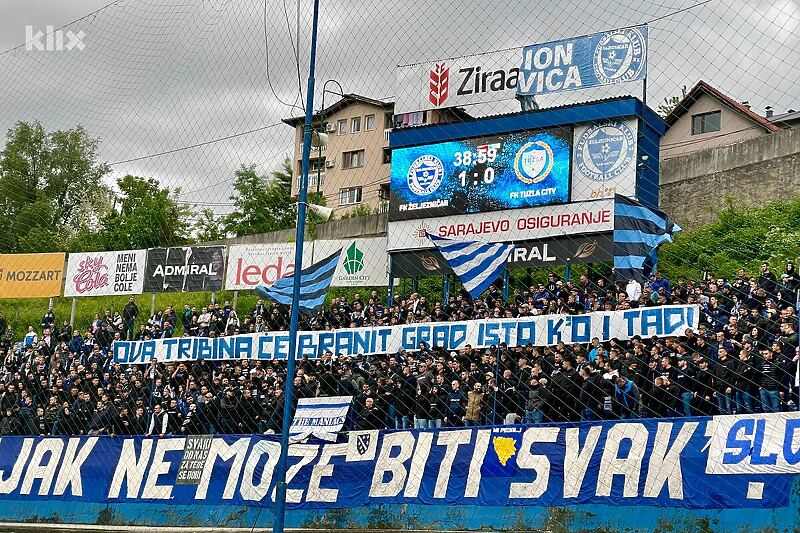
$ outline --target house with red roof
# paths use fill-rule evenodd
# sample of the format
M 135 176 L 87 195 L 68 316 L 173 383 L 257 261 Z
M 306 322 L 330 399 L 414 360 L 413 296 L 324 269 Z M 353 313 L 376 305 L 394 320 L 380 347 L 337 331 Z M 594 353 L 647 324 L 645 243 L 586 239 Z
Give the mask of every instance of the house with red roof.
M 765 117 L 753 111 L 748 103 L 738 101 L 702 80 L 696 84 L 665 118 L 668 128 L 661 140 L 660 157 L 661 161 L 701 150 L 732 144 L 781 131 L 782 127 Z

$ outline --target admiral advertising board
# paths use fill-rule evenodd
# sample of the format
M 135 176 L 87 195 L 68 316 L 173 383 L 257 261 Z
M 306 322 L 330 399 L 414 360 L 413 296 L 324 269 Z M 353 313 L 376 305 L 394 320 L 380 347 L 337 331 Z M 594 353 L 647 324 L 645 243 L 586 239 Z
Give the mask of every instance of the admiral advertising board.
M 137 294 L 141 294 L 143 290 L 146 256 L 147 250 L 129 250 L 122 251 L 79 253 L 71 253 L 68 258 L 64 296 L 74 297 Z
M 431 248 L 435 247 L 427 237 L 428 233 L 438 236 L 458 240 L 472 240 L 488 242 L 510 242 L 577 234 L 597 233 L 613 231 L 614 217 L 614 208 L 613 199 L 588 202 L 579 202 L 551 206 L 500 211 L 490 213 L 457 215 L 432 219 L 395 221 L 388 224 L 388 248 L 390 252 L 396 251 Z
M 192 247 L 156 248 L 147 250 L 146 272 L 143 287 L 144 292 L 187 292 L 218 291 L 222 290 L 225 271 L 225 246 L 197 246 Z
M 392 153 L 391 192 L 389 207 L 389 220 L 393 221 L 472 213 L 481 213 L 565 202 L 569 201 L 571 128 L 554 128 L 545 130 L 508 133 L 499 135 L 395 149 Z
M 306 241 L 304 245 L 304 265 L 309 265 L 341 249 L 342 254 L 334 275 L 332 286 L 346 287 L 363 286 L 385 286 L 388 282 L 388 255 L 386 251 L 386 237 L 332 240 L 322 240 Z M 228 264 L 225 279 L 225 290 L 250 290 L 260 285 L 270 286 L 280 278 L 291 275 L 295 269 L 295 243 L 265 243 L 267 244 L 235 245 L 229 247 Z
M 634 119 L 604 121 L 591 124 L 583 124 L 574 126 L 572 177 L 572 201 L 613 198 L 616 193 L 631 197 L 636 196 L 637 146 L 638 121 Z
M 531 96 L 641 80 L 646 77 L 648 27 L 643 25 L 561 40 L 475 55 L 400 66 L 397 71 L 397 100 L 394 112 L 398 114 L 434 109 L 509 101 L 518 96 Z
M 565 236 L 548 239 L 514 242 L 515 247 L 508 259 L 508 268 L 535 268 L 566 264 L 592 263 L 600 261 L 609 261 L 613 259 L 613 232 L 596 234 Z M 440 252 L 436 248 L 431 249 L 392 253 L 392 269 L 395 276 L 402 277 L 417 277 L 435 274 L 453 274 L 452 270 Z

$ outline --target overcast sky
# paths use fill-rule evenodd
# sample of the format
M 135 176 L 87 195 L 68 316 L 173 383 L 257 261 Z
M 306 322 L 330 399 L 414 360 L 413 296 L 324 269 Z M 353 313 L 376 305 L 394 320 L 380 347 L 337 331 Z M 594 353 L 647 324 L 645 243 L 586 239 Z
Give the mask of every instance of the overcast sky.
M 133 174 L 156 177 L 183 190 L 183 199 L 226 213 L 233 173 L 240 164 L 256 164 L 263 173 L 274 169 L 292 148 L 292 130 L 279 119 L 302 114 L 294 54 L 296 2 L 267 0 L 265 18 L 263 0 L 123 0 L 104 8 L 108 0 L 1 0 L 0 13 L 0 128 L 5 131 L 18 121 L 40 120 L 48 130 L 84 125 L 92 136 L 101 138 L 101 159 L 113 163 L 146 157 L 140 160 L 114 165 L 114 176 Z M 335 77 L 347 91 L 378 98 L 392 98 L 396 65 L 524 45 L 651 21 L 648 96 L 652 108 L 665 96 L 703 79 L 740 101 L 747 99 L 758 113 L 771 104 L 777 113 L 800 108 L 800 9 L 796 0 L 718 0 L 669 16 L 698 2 L 691 0 L 661 0 L 652 4 L 638 0 L 521 2 L 508 0 L 409 1 L 322 0 L 317 82 L 318 98 L 324 81 Z M 50 25 L 58 27 L 80 18 L 62 31 L 83 32 L 83 50 L 25 50 L 26 26 L 34 34 Z M 541 101 L 547 106 L 618 94 L 642 95 L 640 85 L 631 84 L 608 89 L 567 93 Z M 300 79 L 305 90 L 311 1 L 302 0 L 300 8 Z M 157 157 L 151 155 L 250 131 L 259 131 Z M 515 110 L 516 102 L 511 101 L 472 112 L 493 113 Z

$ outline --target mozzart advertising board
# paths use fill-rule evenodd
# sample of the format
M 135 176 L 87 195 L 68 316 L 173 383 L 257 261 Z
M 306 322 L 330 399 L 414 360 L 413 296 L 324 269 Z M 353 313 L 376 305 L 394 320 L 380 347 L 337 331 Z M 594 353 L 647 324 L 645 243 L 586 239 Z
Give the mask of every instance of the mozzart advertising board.
M 70 254 L 68 260 L 64 296 L 71 297 L 141 294 L 143 289 L 147 250 L 131 250 L 129 251 L 74 253 Z
M 593 124 L 583 124 L 574 126 L 572 176 L 572 191 L 571 196 L 573 201 L 590 200 L 605 198 L 613 198 L 616 193 L 631 197 L 636 197 L 637 144 L 638 119 L 629 120 L 609 121 Z
M 388 258 L 386 237 L 340 240 L 322 240 L 308 241 L 304 243 L 303 259 L 304 265 L 308 266 L 341 248 L 342 254 L 334 275 L 332 285 L 343 287 L 374 286 L 385 286 L 388 282 Z M 260 285 L 271 286 L 276 280 L 294 273 L 295 243 L 269 243 L 267 244 L 239 245 L 230 246 L 228 250 L 228 262 L 225 284 L 226 290 L 248 290 Z
M 612 200 L 591 201 L 532 208 L 510 210 L 479 214 L 459 215 L 421 220 L 409 220 L 388 222 L 388 251 L 431 248 L 435 247 L 427 237 L 428 233 L 442 237 L 460 240 L 472 240 L 490 242 L 505 242 L 535 240 L 552 237 L 567 235 L 613 231 L 614 206 Z
M 641 80 L 647 75 L 647 26 L 637 26 L 584 36 L 475 55 L 400 66 L 397 71 L 397 99 L 395 113 L 399 114 L 440 108 L 455 107 L 512 100 L 516 96 L 530 96 Z
M 569 506 L 589 504 L 624 506 L 653 506 L 698 509 L 780 508 L 789 506 L 793 479 L 800 473 L 800 413 L 762 414 L 764 415 L 619 421 L 427 430 L 355 431 L 339 436 L 338 442 L 313 441 L 288 447 L 287 503 L 291 509 L 353 508 L 389 504 L 500 506 Z M 149 502 L 170 505 L 273 505 L 281 437 L 277 436 L 250 436 L 134 437 L 4 437 L 0 455 L 0 499 L 27 502 L 61 500 L 108 504 Z
M 598 312 L 581 315 L 546 315 L 513 319 L 412 324 L 408 325 L 342 329 L 331 331 L 302 331 L 298 336 L 298 357 L 318 358 L 327 351 L 344 356 L 395 353 L 401 350 L 411 351 L 419 349 L 422 342 L 449 350 L 459 350 L 469 344 L 475 348 L 486 348 L 504 342 L 511 346 L 523 345 L 550 346 L 563 342 L 567 344 L 589 342 L 596 336 L 602 343 L 613 339 L 626 340 L 638 335 L 642 337 L 672 337 L 684 335 L 687 328 L 697 329 L 699 319 L 699 307 L 690 305 L 675 305 L 622 311 Z M 282 331 L 214 338 L 202 337 L 169 338 L 146 341 L 115 341 L 112 347 L 115 363 L 128 364 L 148 363 L 154 359 L 164 362 L 198 360 L 270 360 L 287 358 L 289 346 L 289 333 Z
M 65 253 L 46 253 L 44 254 L 0 254 L 0 298 L 25 298 L 48 297 L 60 295 L 63 278 L 65 257 Z
M 225 271 L 225 246 L 157 248 L 147 250 L 146 273 L 143 286 L 144 292 L 187 292 L 218 291 L 222 290 Z
M 534 268 L 565 264 L 592 263 L 600 261 L 609 261 L 613 259 L 613 233 L 606 233 L 572 236 L 530 241 L 519 241 L 514 243 L 515 247 L 508 259 L 508 268 Z M 440 252 L 435 248 L 405 252 L 396 252 L 392 254 L 392 269 L 395 276 L 402 277 L 417 277 L 440 273 L 449 274 L 454 273 Z
M 396 149 L 392 153 L 389 212 L 390 221 L 469 213 L 478 213 L 567 202 L 569 197 L 571 131 L 568 127 L 547 130 L 519 132 L 472 139 Z

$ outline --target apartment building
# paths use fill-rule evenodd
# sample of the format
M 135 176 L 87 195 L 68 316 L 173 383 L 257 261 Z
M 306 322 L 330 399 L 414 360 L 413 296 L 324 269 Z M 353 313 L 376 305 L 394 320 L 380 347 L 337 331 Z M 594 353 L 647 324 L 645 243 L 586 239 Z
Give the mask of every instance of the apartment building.
M 391 128 L 469 119 L 470 115 L 460 109 L 454 108 L 394 116 L 394 102 L 377 100 L 354 94 L 348 94 L 313 116 L 314 130 L 327 132 L 329 138 L 327 146 L 320 148 L 312 148 L 309 177 L 309 193 L 317 192 L 324 196 L 327 206 L 333 208 L 336 217 L 360 208 L 367 208 L 373 212 L 385 210 L 388 206 L 391 157 L 389 138 Z M 296 196 L 299 190 L 303 137 L 304 117 L 293 117 L 282 121 L 295 129 L 294 156 L 294 178 L 291 193 Z

